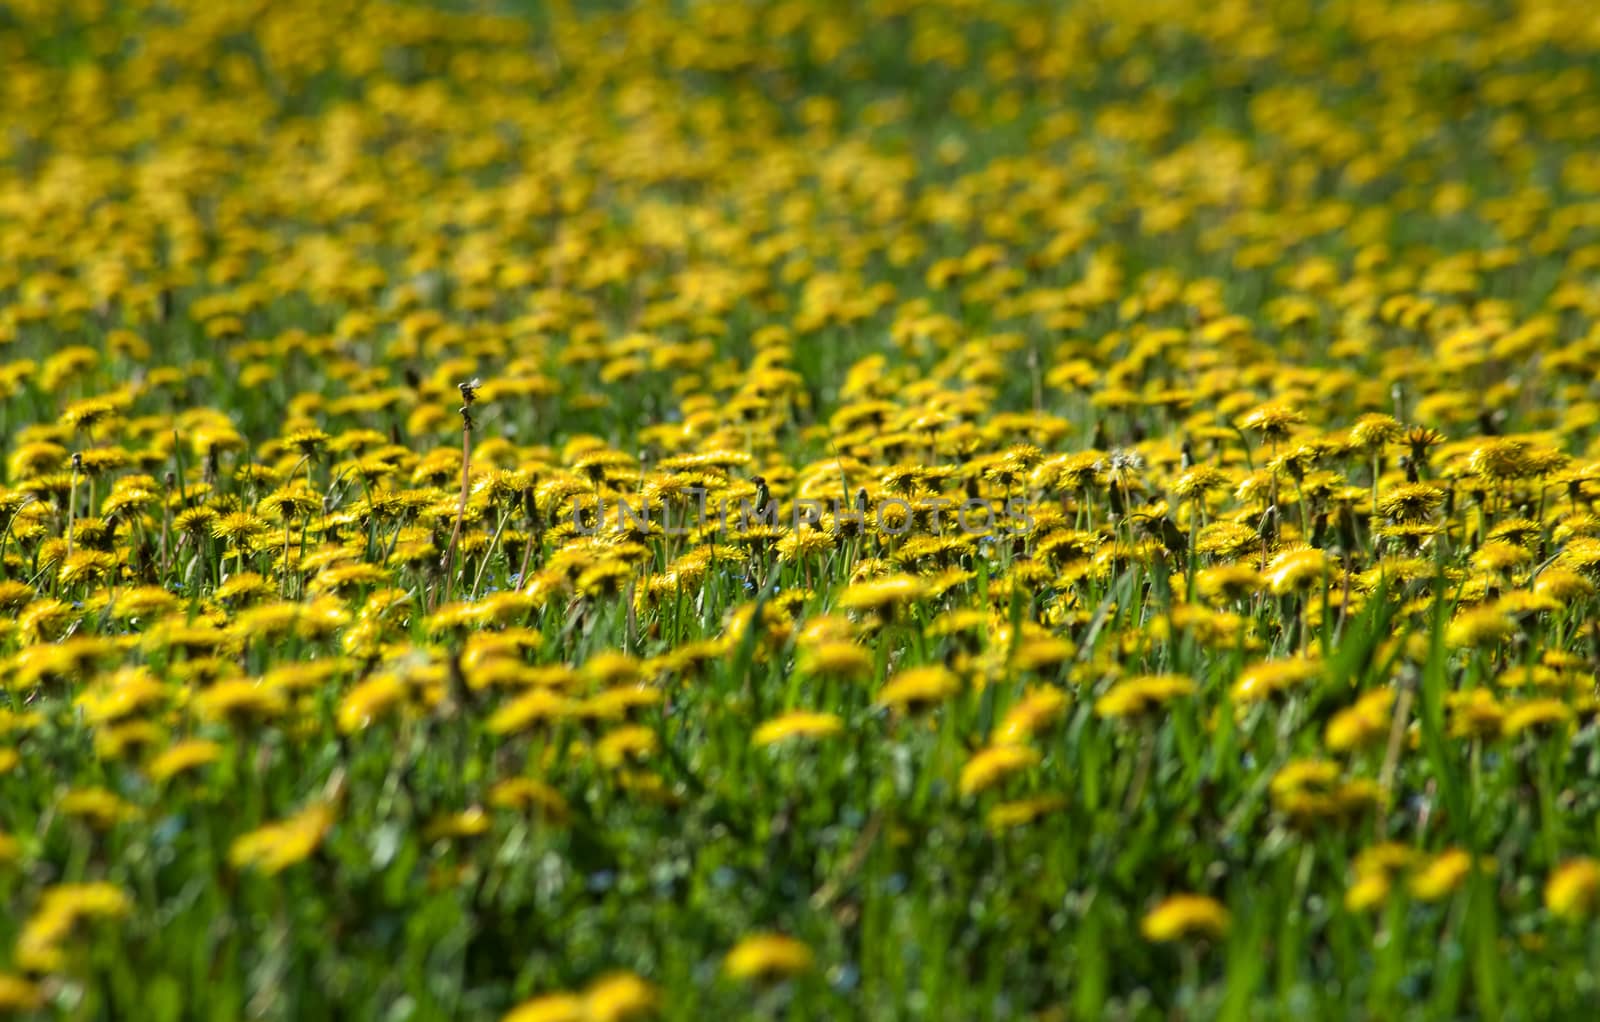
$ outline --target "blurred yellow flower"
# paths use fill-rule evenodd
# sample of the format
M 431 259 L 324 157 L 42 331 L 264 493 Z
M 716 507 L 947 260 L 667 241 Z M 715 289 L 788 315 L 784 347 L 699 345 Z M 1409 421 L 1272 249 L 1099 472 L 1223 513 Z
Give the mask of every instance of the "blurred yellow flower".
M 769 720 L 758 726 L 752 738 L 752 743 L 757 746 L 766 746 L 795 738 L 821 738 L 840 733 L 844 725 L 836 714 L 804 711 L 792 711 Z
M 1579 920 L 1594 913 L 1600 905 L 1600 862 L 1590 856 L 1566 861 L 1551 871 L 1544 889 L 1545 905 L 1553 915 L 1572 920 Z
M 1226 932 L 1230 922 L 1230 914 L 1222 904 L 1207 896 L 1186 893 L 1169 896 L 1146 914 L 1141 920 L 1140 931 L 1147 940 L 1160 943 L 1171 942 L 1193 936 L 1222 937 Z
M 1009 776 L 1038 764 L 1042 757 L 1038 751 L 1027 746 L 1015 744 L 998 744 L 976 751 L 963 767 L 959 779 L 959 789 L 962 794 L 970 796 L 991 788 Z
M 813 955 L 809 947 L 794 938 L 774 933 L 757 933 L 744 938 L 724 957 L 723 970 L 730 978 L 743 981 L 780 979 L 806 972 L 813 966 Z
M 1193 680 L 1186 676 L 1165 674 L 1136 676 L 1119 681 L 1095 702 L 1095 712 L 1102 717 L 1115 719 L 1140 716 L 1176 698 L 1193 694 L 1197 690 Z
M 152 780 L 159 782 L 166 781 L 179 774 L 188 772 L 217 761 L 222 757 L 224 750 L 218 743 L 201 739 L 192 739 L 176 743 L 152 758 L 146 766 L 146 771 Z
M 233 841 L 228 854 L 229 863 L 238 868 L 254 869 L 270 876 L 306 860 L 317 850 L 336 818 L 332 806 L 317 803 L 281 821 L 268 824 Z

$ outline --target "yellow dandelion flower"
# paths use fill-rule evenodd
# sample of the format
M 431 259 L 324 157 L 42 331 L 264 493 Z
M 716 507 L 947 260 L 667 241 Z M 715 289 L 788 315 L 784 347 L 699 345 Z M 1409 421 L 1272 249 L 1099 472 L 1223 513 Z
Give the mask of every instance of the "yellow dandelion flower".
M 1004 831 L 1030 824 L 1045 816 L 1063 809 L 1067 804 L 1066 799 L 1058 795 L 1044 795 L 1029 798 L 998 803 L 987 812 L 985 821 L 988 828 L 993 831 Z
M 1220 604 L 1245 599 L 1258 593 L 1264 588 L 1263 576 L 1253 567 L 1242 562 L 1208 567 L 1196 573 L 1195 578 L 1196 590 L 1205 598 Z
M 335 822 L 335 813 L 330 805 L 316 803 L 284 820 L 268 824 L 236 839 L 230 847 L 228 857 L 230 864 L 236 868 L 256 870 L 270 876 L 306 860 L 316 851 Z
M 798 658 L 798 668 L 802 673 L 822 677 L 842 679 L 862 679 L 871 675 L 873 668 L 873 660 L 868 650 L 849 641 L 827 641 L 815 645 L 802 646 Z
M 498 709 L 490 717 L 486 727 L 491 734 L 503 735 L 520 733 L 538 724 L 559 721 L 575 713 L 577 704 L 571 699 L 547 688 L 539 687 L 525 692 Z
M 1392 881 L 1387 873 L 1379 871 L 1359 873 L 1346 891 L 1343 902 L 1346 909 L 1352 912 L 1366 912 L 1386 904 L 1392 889 Z
M 481 807 L 473 806 L 459 812 L 445 814 L 430 821 L 423 829 L 423 840 L 433 842 L 448 839 L 460 839 L 479 836 L 487 832 L 493 823 Z
M 1332 752 L 1347 752 L 1371 744 L 1388 733 L 1392 725 L 1391 712 L 1395 697 L 1392 689 L 1384 688 L 1365 693 L 1354 705 L 1337 712 L 1324 730 L 1324 743 Z
M 601 977 L 587 986 L 583 994 L 584 1015 L 588 1022 L 625 1022 L 651 1015 L 660 1003 L 660 993 L 654 986 L 635 974 L 619 972 Z
M 16 940 L 14 954 L 15 963 L 26 971 L 41 973 L 59 971 L 66 963 L 63 946 L 82 922 L 123 918 L 131 913 L 132 901 L 121 888 L 106 882 L 62 883 L 46 889 L 35 912 L 24 925 Z
M 588 1018 L 584 998 L 577 994 L 561 992 L 538 996 L 523 1002 L 501 1017 L 501 1022 L 587 1022 Z
M 846 588 L 840 596 L 838 605 L 841 609 L 885 612 L 915 602 L 926 594 L 926 584 L 916 577 L 907 575 L 891 575 L 885 577 L 856 583 Z
M 192 739 L 179 742 L 164 750 L 150 760 L 145 769 L 149 777 L 158 783 L 164 782 L 181 773 L 186 773 L 218 761 L 224 752 L 223 747 L 216 742 L 200 739 Z
M 1600 538 L 1584 536 L 1570 540 L 1559 555 L 1559 563 L 1571 570 L 1592 581 L 1600 582 Z
M 84 820 L 98 829 L 107 830 L 119 823 L 138 818 L 140 814 L 138 808 L 107 789 L 98 787 L 74 788 L 65 793 L 56 807 L 63 815 Z
M 570 815 L 570 807 L 564 796 L 549 784 L 530 778 L 515 777 L 498 782 L 491 787 L 488 793 L 488 802 L 492 807 L 537 815 L 554 823 L 564 823 Z
M 645 726 L 629 725 L 606 733 L 597 743 L 595 749 L 596 757 L 603 766 L 613 769 L 648 758 L 657 751 L 659 743 L 655 732 Z
M 1588 917 L 1600 907 L 1600 861 L 1590 857 L 1567 860 L 1550 873 L 1544 889 L 1545 906 L 1553 915 L 1575 921 Z
M 1381 414 L 1369 414 L 1363 416 L 1351 427 L 1350 434 L 1351 439 L 1357 446 L 1368 449 L 1377 449 L 1389 444 L 1400 442 L 1403 438 L 1405 428 L 1393 417 Z
M 1194 936 L 1207 936 L 1218 939 L 1225 934 L 1230 922 L 1230 914 L 1221 903 L 1207 896 L 1186 893 L 1169 896 L 1144 916 L 1140 925 L 1141 933 L 1147 940 L 1160 943 L 1171 942 Z
M 191 704 L 197 713 L 203 718 L 240 722 L 254 720 L 267 720 L 284 714 L 288 703 L 281 692 L 247 679 L 232 679 L 215 683 L 194 697 Z
M 637 715 L 637 711 L 660 704 L 664 698 L 662 692 L 657 689 L 635 684 L 625 684 L 608 688 L 581 701 L 575 709 L 576 715 L 585 721 L 621 721 Z
M 1417 868 L 1411 878 L 1408 886 L 1412 895 L 1422 901 L 1438 901 L 1450 895 L 1463 883 L 1473 867 L 1472 857 L 1466 850 L 1451 848 L 1438 854 Z
M 236 548 L 247 549 L 258 538 L 269 531 L 270 527 L 266 521 L 252 513 L 243 510 L 221 515 L 210 523 L 210 531 L 213 538 L 223 541 Z
M 1076 647 L 1070 642 L 1056 636 L 1041 636 L 1026 640 L 1016 647 L 1011 658 L 1011 669 L 1018 672 L 1038 671 L 1053 667 L 1071 658 L 1076 653 Z
M 1232 697 L 1236 703 L 1247 704 L 1258 702 L 1303 686 L 1320 675 L 1323 669 L 1321 662 L 1315 659 L 1296 658 L 1260 662 L 1242 671 L 1232 690 Z
M 1271 441 L 1278 441 L 1290 436 L 1294 426 L 1305 421 L 1305 415 L 1287 403 L 1278 402 L 1260 405 L 1240 418 L 1238 425 L 1240 429 L 1258 434 Z
M 1499 481 L 1519 479 L 1532 474 L 1533 468 L 1528 446 L 1525 442 L 1517 439 L 1496 437 L 1482 442 L 1472 452 L 1467 463 L 1468 471 L 1491 480 Z
M 1458 693 L 1449 693 L 1446 698 L 1450 722 L 1449 730 L 1452 737 L 1485 737 L 1501 735 L 1506 712 L 1504 706 L 1498 702 L 1490 690 L 1481 688 Z
M 878 694 L 875 704 L 904 712 L 914 712 L 943 703 L 957 694 L 961 687 L 960 679 L 947 668 L 937 664 L 904 670 L 894 675 Z
M 1321 583 L 1331 570 L 1326 552 L 1319 548 L 1303 548 L 1279 553 L 1268 562 L 1264 576 L 1267 584 L 1272 593 L 1279 596 L 1306 590 Z
M 1232 557 L 1261 547 L 1262 539 L 1255 529 L 1238 522 L 1214 522 L 1202 528 L 1196 536 L 1195 549 L 1199 554 L 1225 557 Z
M 1508 573 L 1529 563 L 1532 559 L 1532 553 L 1523 547 L 1502 541 L 1492 541 L 1485 544 L 1475 551 L 1471 559 L 1472 566 L 1485 573 L 1503 574 Z
M 1460 611 L 1454 616 L 1447 627 L 1445 639 L 1447 645 L 1453 648 L 1484 648 L 1494 646 L 1510 636 L 1516 628 L 1515 621 L 1496 606 L 1482 606 Z
M 959 789 L 962 795 L 970 796 L 991 788 L 1009 776 L 1038 764 L 1041 759 L 1040 752 L 1025 745 L 1013 744 L 999 744 L 977 751 L 964 766 L 959 777 Z
M 773 933 L 759 933 L 745 937 L 726 954 L 723 964 L 723 972 L 732 979 L 741 981 L 782 979 L 803 973 L 811 969 L 814 959 L 811 949 L 803 943 L 785 935 Z
M 756 729 L 751 742 L 759 748 L 795 738 L 813 739 L 826 737 L 840 733 L 843 729 L 843 723 L 837 715 L 823 712 L 791 711 L 765 722 Z
M 1066 692 L 1060 688 L 1043 687 L 1030 690 L 1023 699 L 1006 711 L 995 733 L 995 742 L 1012 744 L 1025 742 L 1053 725 L 1064 713 L 1070 701 Z
M 397 675 L 382 673 L 366 679 L 349 690 L 340 700 L 336 714 L 336 723 L 341 733 L 350 734 L 369 727 L 377 720 L 406 703 L 409 693 L 408 687 Z
M 21 976 L 10 973 L 0 973 L 0 1012 L 11 1013 L 22 1013 L 38 1011 L 44 1005 L 44 993 L 35 983 Z
M 1502 734 L 1508 738 L 1515 737 L 1525 732 L 1568 724 L 1574 719 L 1575 714 L 1571 707 L 1558 699 L 1544 698 L 1514 704 L 1507 708 L 1501 724 Z
M 1550 598 L 1564 605 L 1595 594 L 1596 588 L 1592 582 L 1579 573 L 1560 566 L 1552 566 L 1539 573 L 1533 584 L 1533 590 L 1536 594 Z
M 1176 698 L 1191 695 L 1197 690 L 1192 679 L 1184 675 L 1161 674 L 1137 676 L 1119 681 L 1096 701 L 1095 712 L 1101 717 L 1115 719 L 1140 716 Z

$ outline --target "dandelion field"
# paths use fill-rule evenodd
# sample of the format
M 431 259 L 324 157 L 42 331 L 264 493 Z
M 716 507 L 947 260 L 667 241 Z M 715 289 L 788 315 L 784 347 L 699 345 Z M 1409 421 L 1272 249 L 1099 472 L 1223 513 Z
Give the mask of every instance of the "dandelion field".
M 61 1019 L 707 1019 L 1591 1018 L 1600 993 L 1600 22 L 1584 2 L 1169 2 L 380 2 L 373 0 L 0 0 L 0 1014 Z

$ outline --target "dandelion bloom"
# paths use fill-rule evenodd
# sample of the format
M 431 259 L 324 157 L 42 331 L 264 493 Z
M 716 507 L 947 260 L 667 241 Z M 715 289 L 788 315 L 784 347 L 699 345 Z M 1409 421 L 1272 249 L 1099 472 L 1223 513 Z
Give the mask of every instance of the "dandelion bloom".
M 1489 480 L 1503 481 L 1523 478 L 1533 472 L 1533 464 L 1527 443 L 1516 439 L 1497 437 L 1483 441 L 1473 451 L 1468 461 L 1468 470 Z
M 1257 433 L 1266 439 L 1273 441 L 1281 440 L 1290 435 L 1294 426 L 1305 421 L 1304 414 L 1290 405 L 1283 403 L 1268 403 L 1256 407 L 1241 418 L 1238 423 L 1239 429 Z
M 1451 848 L 1440 853 L 1417 868 L 1410 880 L 1409 889 L 1412 895 L 1422 901 L 1438 901 L 1448 896 L 1459 888 L 1473 868 L 1473 861 L 1470 853 L 1458 848 Z
M 972 755 L 961 771 L 959 781 L 959 790 L 964 795 L 973 795 L 993 787 L 1007 777 L 1038 764 L 1042 757 L 1037 750 L 1019 744 L 999 744 L 980 750 Z
M 848 641 L 825 641 L 812 646 L 802 647 L 798 659 L 798 669 L 803 673 L 816 676 L 844 679 L 861 679 L 871 674 L 873 666 L 872 656 L 867 649 Z
M 458 839 L 478 836 L 487 832 L 493 823 L 481 807 L 473 806 L 461 811 L 445 814 L 431 820 L 423 830 L 424 841 L 437 841 L 445 839 Z
M 1387 796 L 1376 782 L 1366 779 L 1340 780 L 1341 769 L 1338 764 L 1327 760 L 1295 760 L 1288 763 L 1273 776 L 1269 790 L 1274 807 L 1289 816 L 1304 820 L 1332 817 L 1359 811 L 1382 804 Z
M 757 746 L 767 746 L 795 738 L 821 738 L 840 733 L 844 725 L 836 714 L 804 711 L 791 711 L 765 722 L 756 729 L 751 742 Z
M 120 823 L 136 819 L 141 815 L 140 809 L 113 792 L 101 787 L 72 788 L 62 796 L 57 807 L 63 815 L 82 819 L 98 829 L 107 830 Z
M 660 995 L 654 986 L 633 973 L 619 972 L 601 977 L 586 988 L 583 995 L 584 1016 L 587 1022 L 626 1022 L 631 1019 L 638 1019 L 653 1013 L 660 1000 Z
M 1272 696 L 1288 692 L 1304 685 L 1321 674 L 1323 667 L 1318 660 L 1304 658 L 1262 661 L 1248 668 L 1240 675 L 1232 690 L 1232 696 L 1236 703 L 1247 704 L 1264 700 Z
M 1384 517 L 1397 522 L 1418 522 L 1426 519 L 1441 506 L 1445 498 L 1445 492 L 1441 487 L 1427 483 L 1410 483 L 1384 490 L 1379 495 L 1378 510 Z
M 559 721 L 575 713 L 576 705 L 572 699 L 544 688 L 535 688 L 521 694 L 494 712 L 487 721 L 487 730 L 492 734 L 500 735 L 517 734 L 525 731 L 536 724 Z
M 1023 699 L 1007 710 L 995 732 L 996 742 L 1015 743 L 1025 742 L 1060 719 L 1069 704 L 1069 697 L 1063 689 L 1049 687 L 1041 687 L 1030 690 Z
M 359 683 L 341 698 L 336 715 L 337 726 L 342 734 L 349 734 L 369 727 L 380 717 L 393 708 L 404 704 L 408 694 L 407 686 L 398 678 L 390 674 L 380 674 Z
M 850 585 L 839 597 L 838 605 L 841 609 L 885 612 L 921 600 L 926 594 L 926 583 L 911 575 L 892 575 Z
M 21 1013 L 37 1011 L 44 1005 L 44 994 L 38 986 L 27 978 L 11 973 L 0 973 L 0 1012 L 11 1013 Z
M 330 805 L 314 804 L 284 820 L 269 824 L 236 839 L 228 851 L 229 862 L 237 868 L 252 868 L 270 876 L 306 860 L 320 845 L 336 818 Z
M 1545 905 L 1553 915 L 1571 920 L 1578 920 L 1593 914 L 1600 902 L 1600 861 L 1590 857 L 1583 857 L 1564 862 L 1549 874 L 1544 890 Z
M 249 512 L 239 511 L 220 516 L 211 523 L 210 530 L 213 537 L 239 548 L 246 548 L 255 540 L 269 530 L 270 526 L 265 520 Z
M 1172 942 L 1192 936 L 1220 937 L 1226 933 L 1230 922 L 1230 914 L 1222 904 L 1214 899 L 1203 895 L 1185 893 L 1169 896 L 1145 915 L 1141 921 L 1140 930 L 1145 939 L 1160 943 Z
M 1562 604 L 1567 604 L 1595 593 L 1595 585 L 1583 576 L 1574 571 L 1558 566 L 1552 566 L 1539 573 L 1533 585 L 1534 592 L 1551 598 Z
M 79 925 L 86 921 L 124 918 L 132 911 L 132 901 L 121 888 L 106 882 L 62 883 L 46 889 L 35 912 L 23 926 L 16 940 L 14 956 L 17 965 L 30 972 L 50 972 L 60 970 L 65 964 L 64 946 Z
M 1241 522 L 1213 522 L 1201 529 L 1196 538 L 1195 549 L 1199 554 L 1231 557 L 1261 546 L 1262 540 L 1256 530 Z
M 229 679 L 214 684 L 197 695 L 192 704 L 197 713 L 204 718 L 233 721 L 264 720 L 281 715 L 288 707 L 282 692 L 246 679 Z
M 1600 582 L 1600 538 L 1590 537 L 1579 537 L 1568 542 L 1559 556 L 1559 563 L 1592 581 Z
M 489 790 L 487 800 L 492 807 L 533 814 L 555 823 L 564 823 L 570 815 L 570 807 L 565 797 L 556 789 L 547 783 L 530 778 L 516 777 L 497 782 Z
M 960 679 L 949 669 L 938 665 L 932 665 L 904 670 L 895 675 L 880 691 L 876 700 L 877 704 L 906 712 L 913 712 L 919 709 L 934 706 L 951 698 L 961 689 Z
M 1329 573 L 1329 560 L 1326 552 L 1319 548 L 1304 548 L 1278 553 L 1267 565 L 1264 578 L 1272 594 L 1280 596 L 1303 591 L 1320 584 Z
M 176 743 L 150 760 L 146 767 L 146 771 L 150 778 L 158 783 L 169 780 L 173 777 L 218 761 L 223 753 L 223 747 L 216 742 L 200 739 L 192 739 Z
M 1029 798 L 998 803 L 991 808 L 985 818 L 986 824 L 991 831 L 1003 831 L 1027 825 L 1066 807 L 1067 799 L 1058 795 L 1042 795 Z
M 1393 689 L 1381 688 L 1364 694 L 1355 704 L 1336 713 L 1326 726 L 1324 733 L 1324 744 L 1332 752 L 1348 752 L 1371 743 L 1387 733 L 1391 726 L 1390 712 L 1395 699 Z
M 1542 698 L 1514 704 L 1508 707 L 1501 725 L 1502 733 L 1508 738 L 1539 729 L 1564 725 L 1572 721 L 1575 715 L 1571 707 L 1558 699 Z
M 584 999 L 578 994 L 562 992 L 543 995 L 524 1001 L 501 1018 L 501 1022 L 587 1022 Z
M 1388 900 L 1392 890 L 1392 880 L 1386 872 L 1375 871 L 1358 874 L 1346 890 L 1343 902 L 1346 909 L 1352 912 L 1366 912 L 1382 905 Z
M 1095 702 L 1095 712 L 1102 717 L 1115 719 L 1139 716 L 1176 698 L 1193 694 L 1197 690 L 1193 680 L 1184 675 L 1161 674 L 1137 676 L 1119 681 Z
M 657 751 L 659 743 L 655 732 L 644 726 L 632 725 L 616 729 L 605 734 L 596 745 L 596 757 L 602 765 L 608 768 L 615 768 L 647 758 Z
M 1400 442 L 1404 434 L 1404 427 L 1391 416 L 1380 414 L 1368 414 L 1361 417 L 1350 430 L 1351 441 L 1361 448 L 1378 449 L 1388 444 Z
M 1497 645 L 1512 634 L 1517 627 L 1514 621 L 1497 606 L 1481 606 L 1462 611 L 1455 615 L 1448 625 L 1445 638 L 1446 644 L 1452 648 L 1485 648 Z
M 812 967 L 814 959 L 811 949 L 803 943 L 785 935 L 773 933 L 758 933 L 743 938 L 724 958 L 723 971 L 730 978 L 743 981 L 780 979 L 804 973 Z
M 1024 641 L 1015 649 L 1010 662 L 1010 670 L 1018 672 L 1032 672 L 1052 668 L 1071 658 L 1077 649 L 1070 641 L 1054 636 L 1039 636 Z
M 1263 577 L 1255 568 L 1247 564 L 1235 563 L 1205 568 L 1196 574 L 1195 581 L 1198 592 L 1207 599 L 1220 603 L 1226 603 L 1250 597 L 1265 587 Z
M 1446 694 L 1446 703 L 1449 710 L 1449 732 L 1451 736 L 1459 738 L 1496 736 L 1501 734 L 1506 714 L 1505 708 L 1488 689 L 1479 688 L 1463 692 Z

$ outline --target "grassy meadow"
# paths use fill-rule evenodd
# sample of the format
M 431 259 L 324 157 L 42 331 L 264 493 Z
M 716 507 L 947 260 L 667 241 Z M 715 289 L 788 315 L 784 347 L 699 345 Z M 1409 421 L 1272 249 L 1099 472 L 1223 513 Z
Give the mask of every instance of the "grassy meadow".
M 612 0 L 0 0 L 0 1015 L 45 1019 L 595 1022 L 727 1019 L 1590 1019 L 1600 999 L 1600 22 L 1587 0 L 1084 0 Z

